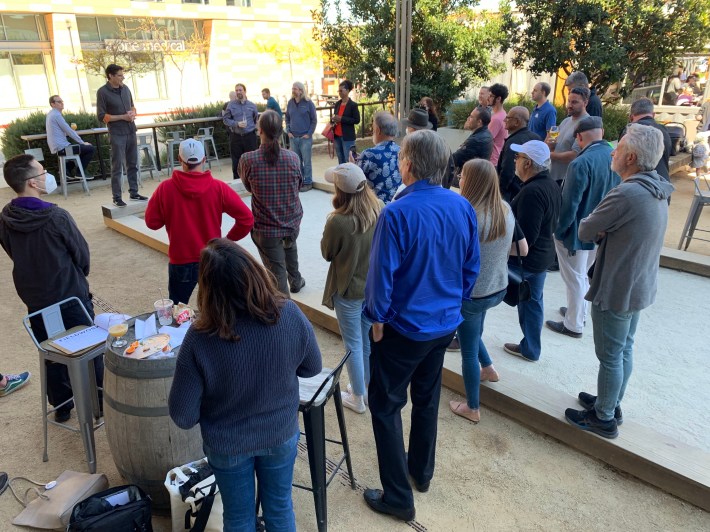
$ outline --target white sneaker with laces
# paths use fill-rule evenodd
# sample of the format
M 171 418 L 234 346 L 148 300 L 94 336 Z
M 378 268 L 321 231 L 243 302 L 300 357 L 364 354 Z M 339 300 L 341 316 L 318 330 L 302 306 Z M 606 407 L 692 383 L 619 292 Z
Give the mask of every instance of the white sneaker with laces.
M 364 402 L 365 406 L 369 406 L 368 399 L 368 394 L 367 387 L 365 393 L 364 398 Z M 348 393 L 349 394 L 353 395 L 353 391 L 351 383 L 348 383 L 346 389 Z
M 353 395 L 347 392 L 341 392 L 341 396 L 343 405 L 357 413 L 362 414 L 366 412 L 366 407 L 362 396 Z

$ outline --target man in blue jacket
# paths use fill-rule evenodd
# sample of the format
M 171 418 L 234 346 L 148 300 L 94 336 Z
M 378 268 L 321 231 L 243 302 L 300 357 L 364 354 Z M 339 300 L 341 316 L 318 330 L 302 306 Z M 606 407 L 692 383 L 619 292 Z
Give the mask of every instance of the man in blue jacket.
M 564 317 L 563 321 L 546 321 L 547 327 L 556 332 L 575 338 L 581 338 L 589 304 L 583 299 L 589 288 L 588 271 L 595 259 L 596 251 L 594 242 L 581 242 L 578 236 L 579 223 L 591 213 L 611 189 L 621 182 L 619 176 L 611 170 L 611 155 L 612 149 L 603 138 L 603 125 L 601 117 L 587 116 L 576 125 L 575 138 L 582 151 L 569 165 L 562 189 L 562 200 L 559 220 L 555 234 L 555 247 L 558 259 L 561 277 L 566 287 L 567 307 L 563 307 L 559 310 Z
M 365 293 L 364 315 L 373 323 L 371 334 L 371 376 L 368 395 L 383 490 L 369 489 L 364 492 L 365 501 L 372 510 L 406 521 L 414 520 L 415 510 L 409 476 L 418 492 L 426 492 L 434 473 L 438 410 L 444 353 L 461 321 L 461 301 L 469 299 L 479 271 L 480 262 L 476 215 L 470 203 L 459 195 L 441 187 L 442 178 L 447 169 L 450 151 L 441 137 L 431 130 L 414 131 L 404 138 L 399 156 L 399 168 L 405 188 L 383 209 L 375 228 Z M 407 388 L 411 395 L 412 407 L 408 454 L 404 450 L 401 410 L 407 404 Z

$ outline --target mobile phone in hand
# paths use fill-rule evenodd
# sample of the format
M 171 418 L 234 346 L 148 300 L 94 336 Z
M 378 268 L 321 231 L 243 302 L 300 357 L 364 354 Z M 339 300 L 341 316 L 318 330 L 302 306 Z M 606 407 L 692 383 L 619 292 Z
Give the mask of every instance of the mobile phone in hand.
M 350 152 L 352 156 L 353 159 L 357 159 L 358 155 L 357 150 L 355 145 L 352 145 L 350 148 Z

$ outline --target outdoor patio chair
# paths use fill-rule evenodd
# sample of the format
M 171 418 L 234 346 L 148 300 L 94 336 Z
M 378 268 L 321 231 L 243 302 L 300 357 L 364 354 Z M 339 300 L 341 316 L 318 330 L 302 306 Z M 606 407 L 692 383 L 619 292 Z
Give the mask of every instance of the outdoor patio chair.
M 103 426 L 103 421 L 95 424 L 94 419 L 99 420 L 100 412 L 98 390 L 94 368 L 95 359 L 103 355 L 105 347 L 105 343 L 70 356 L 52 349 L 48 342 L 66 331 L 61 312 L 61 306 L 70 302 L 79 304 L 86 316 L 87 324 L 92 322 L 91 317 L 78 297 L 71 297 L 38 311 L 29 314 L 23 318 L 23 324 L 38 350 L 40 359 L 41 398 L 43 418 L 43 428 L 44 442 L 43 461 L 48 462 L 48 423 L 81 434 L 85 450 L 89 473 L 96 473 L 96 459 L 94 431 Z M 45 361 L 66 365 L 67 367 L 74 397 L 48 411 L 47 402 L 47 375 Z M 73 400 L 76 410 L 79 424 L 78 428 L 47 419 L 51 414 Z M 48 339 L 40 343 L 33 332 L 30 319 L 36 316 L 41 316 Z
M 707 234 L 710 230 L 696 228 L 704 207 L 710 205 L 710 180 L 707 175 L 702 177 L 696 177 L 694 181 L 695 193 L 685 224 L 678 247 L 678 249 L 687 250 L 692 238 L 710 243 L 710 240 L 697 237 L 694 236 L 695 231 L 706 232 Z M 683 248 L 684 240 L 685 244 Z

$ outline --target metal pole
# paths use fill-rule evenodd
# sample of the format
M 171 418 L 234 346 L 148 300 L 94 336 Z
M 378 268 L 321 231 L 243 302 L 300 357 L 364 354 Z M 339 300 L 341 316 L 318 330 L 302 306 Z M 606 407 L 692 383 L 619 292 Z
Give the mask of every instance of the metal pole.
M 395 117 L 400 121 L 407 117 L 409 110 L 409 105 L 411 94 L 411 38 L 412 16 L 412 0 L 396 0 L 396 33 L 395 54 L 396 58 L 395 71 Z
M 79 71 L 78 62 L 78 58 L 76 55 L 72 32 L 72 26 L 70 20 L 66 20 L 66 24 L 69 35 L 72 52 L 72 61 L 74 64 L 77 81 L 78 88 L 81 100 L 82 111 L 86 112 L 86 108 L 84 99 L 84 95 L 82 90 Z

